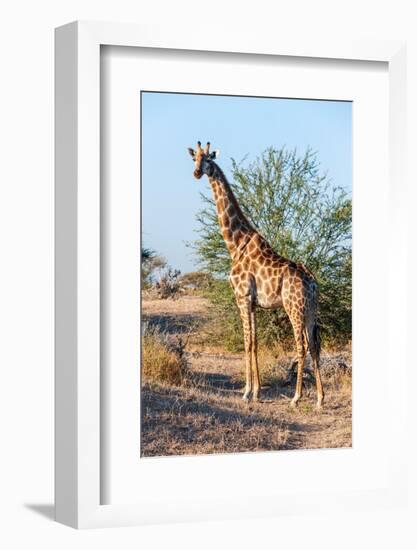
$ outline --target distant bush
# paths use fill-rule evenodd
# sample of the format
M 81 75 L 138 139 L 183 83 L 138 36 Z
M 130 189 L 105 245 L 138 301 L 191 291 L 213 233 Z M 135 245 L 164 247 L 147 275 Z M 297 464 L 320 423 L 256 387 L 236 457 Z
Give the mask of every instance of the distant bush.
M 203 291 L 207 290 L 212 279 L 211 275 L 209 273 L 201 271 L 197 271 L 193 272 L 189 272 L 181 275 L 178 281 L 181 288 L 183 290 L 186 292 L 194 292 Z
M 155 287 L 157 291 L 157 294 L 160 299 L 173 299 L 177 298 L 181 290 L 181 286 L 179 281 L 179 277 L 182 271 L 168 267 L 162 274 L 158 282 L 155 283 Z
M 184 351 L 184 345 L 182 340 L 179 340 L 175 343 L 170 343 L 167 337 L 156 329 L 150 329 L 145 325 L 143 329 L 142 340 L 142 352 L 141 356 L 142 362 L 142 379 L 143 383 L 156 382 L 172 385 L 182 385 L 187 372 L 187 363 Z

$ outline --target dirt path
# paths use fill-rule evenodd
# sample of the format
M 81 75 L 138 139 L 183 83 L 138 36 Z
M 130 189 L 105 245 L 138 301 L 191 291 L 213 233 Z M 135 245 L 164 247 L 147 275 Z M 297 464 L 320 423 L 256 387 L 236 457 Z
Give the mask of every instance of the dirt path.
M 244 361 L 243 354 L 236 354 L 211 351 L 191 343 L 186 356 L 190 367 L 190 379 L 187 384 L 177 387 L 155 384 L 142 387 L 142 455 L 147 456 L 276 450 L 346 447 L 351 446 L 351 389 L 346 382 L 342 385 L 331 379 L 325 381 L 326 400 L 324 409 L 320 412 L 315 411 L 315 390 L 311 382 L 306 379 L 303 399 L 296 411 L 289 407 L 290 398 L 294 390 L 293 385 L 275 384 L 263 388 L 261 403 L 246 403 L 241 398 L 243 385 L 242 372 Z M 142 305 L 143 320 L 152 326 L 157 326 L 172 337 L 191 335 L 192 342 L 207 314 L 207 304 L 204 299 L 195 297 L 184 297 L 178 300 L 143 300 Z

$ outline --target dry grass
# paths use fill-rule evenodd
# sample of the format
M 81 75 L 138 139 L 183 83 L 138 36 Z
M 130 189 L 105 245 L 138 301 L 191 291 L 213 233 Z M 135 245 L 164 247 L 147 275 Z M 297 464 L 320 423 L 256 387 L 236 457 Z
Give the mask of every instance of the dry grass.
M 164 331 L 165 344 L 170 351 L 178 338 L 188 342 L 183 358 L 188 365 L 184 370 L 180 385 L 175 385 L 167 379 L 144 378 L 142 389 L 142 418 L 141 441 L 142 456 L 154 456 L 276 450 L 350 447 L 352 439 L 351 408 L 351 358 L 349 349 L 325 351 L 322 356 L 322 374 L 326 395 L 324 409 L 318 412 L 315 407 L 315 383 L 308 362 L 303 382 L 304 394 L 296 411 L 290 408 L 289 403 L 294 391 L 295 381 L 291 365 L 291 357 L 278 348 L 271 350 L 258 350 L 262 384 L 262 402 L 250 403 L 242 401 L 244 359 L 242 354 L 234 354 L 207 347 L 202 339 L 207 304 L 203 298 L 187 296 L 174 302 L 167 300 L 143 300 L 143 316 L 147 323 Z M 153 360 L 152 348 L 148 348 L 148 369 Z
M 172 345 L 164 335 L 155 328 L 151 329 L 145 327 L 142 337 L 142 379 L 144 383 L 160 383 L 173 385 L 175 386 L 183 383 L 187 370 L 187 362 L 180 342 L 176 347 Z
M 199 387 L 173 388 L 162 386 L 152 388 L 144 386 L 142 396 L 144 409 L 143 420 L 144 433 L 142 434 L 143 456 L 180 455 L 252 451 L 284 448 L 288 434 L 285 426 L 281 426 L 272 414 L 269 418 L 258 416 L 255 411 L 248 408 L 243 412 L 239 397 L 230 399 L 216 395 L 208 388 Z

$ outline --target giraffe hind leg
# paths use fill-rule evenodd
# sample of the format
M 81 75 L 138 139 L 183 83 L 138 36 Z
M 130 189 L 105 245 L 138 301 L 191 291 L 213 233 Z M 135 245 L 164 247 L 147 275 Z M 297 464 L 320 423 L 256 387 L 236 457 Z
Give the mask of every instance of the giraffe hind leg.
M 310 352 L 312 359 L 314 369 L 314 373 L 316 381 L 317 393 L 317 407 L 319 410 L 322 406 L 324 399 L 324 394 L 320 371 L 320 340 L 319 327 L 316 321 L 311 331 L 310 330 L 309 346 Z
M 302 395 L 302 381 L 306 351 L 306 344 L 304 335 L 304 331 L 298 326 L 298 322 L 293 324 L 294 330 L 294 335 L 296 344 L 297 356 L 297 376 L 295 393 L 293 398 L 291 402 L 291 407 L 297 407 L 298 402 Z
M 252 376 L 253 398 L 255 401 L 259 400 L 261 387 L 260 380 L 258 364 L 257 355 L 257 345 L 256 322 L 256 313 L 254 307 L 252 307 L 251 314 L 251 343 L 252 361 L 251 365 L 252 369 Z

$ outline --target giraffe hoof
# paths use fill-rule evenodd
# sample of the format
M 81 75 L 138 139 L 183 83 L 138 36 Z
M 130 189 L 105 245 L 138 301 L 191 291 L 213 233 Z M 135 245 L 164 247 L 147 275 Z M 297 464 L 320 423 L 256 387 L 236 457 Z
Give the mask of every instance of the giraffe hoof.
M 297 409 L 298 403 L 298 399 L 295 399 L 295 398 L 291 400 L 290 404 L 291 408 L 295 409 L 296 407 Z
M 243 400 L 245 401 L 249 401 L 251 396 L 251 393 L 249 392 L 245 392 L 242 397 Z

